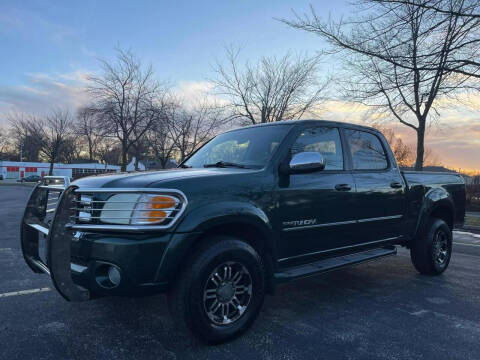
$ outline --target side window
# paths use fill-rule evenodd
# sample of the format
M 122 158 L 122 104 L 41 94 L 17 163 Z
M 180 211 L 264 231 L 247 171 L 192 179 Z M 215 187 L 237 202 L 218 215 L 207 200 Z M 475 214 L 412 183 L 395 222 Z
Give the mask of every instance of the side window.
M 345 132 L 351 153 L 353 164 L 353 170 L 380 170 L 388 168 L 387 156 L 381 143 L 378 137 L 368 132 L 346 129 Z
M 323 127 L 312 127 L 304 130 L 297 138 L 291 149 L 291 154 L 293 155 L 300 152 L 319 152 L 324 156 L 326 163 L 325 170 L 343 170 L 343 158 L 341 142 L 338 129 L 337 128 Z

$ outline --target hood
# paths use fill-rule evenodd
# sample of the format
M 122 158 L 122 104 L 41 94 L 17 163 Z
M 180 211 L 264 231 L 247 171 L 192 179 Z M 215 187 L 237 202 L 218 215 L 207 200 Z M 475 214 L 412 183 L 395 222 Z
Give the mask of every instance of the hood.
M 230 168 L 208 168 L 206 169 L 197 168 L 193 169 L 171 169 L 158 171 L 129 173 L 111 174 L 87 177 L 76 180 L 71 184 L 84 188 L 136 188 L 159 187 L 164 183 L 180 179 L 188 179 L 244 173 L 257 170 L 253 170 Z

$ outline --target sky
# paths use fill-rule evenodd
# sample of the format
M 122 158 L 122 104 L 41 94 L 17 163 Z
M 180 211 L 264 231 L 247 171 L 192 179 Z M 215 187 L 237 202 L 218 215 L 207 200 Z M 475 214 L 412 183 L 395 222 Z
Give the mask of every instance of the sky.
M 99 59 L 114 59 L 115 47 L 130 48 L 144 63 L 153 65 L 157 77 L 188 95 L 209 87 L 213 64 L 222 58 L 227 46 L 242 47 L 242 57 L 253 61 L 263 56 L 281 56 L 288 52 L 303 52 L 312 55 L 325 48 L 325 44 L 313 35 L 294 30 L 277 20 L 281 18 L 293 18 L 293 12 L 307 13 L 311 2 L 319 15 L 339 17 L 348 14 L 351 9 L 346 1 L 304 0 L 176 1 L 89 1 L 0 0 L 0 125 L 5 123 L 10 112 L 45 113 L 55 106 L 74 108 L 86 102 L 85 88 L 87 74 L 99 72 Z M 480 98 L 474 100 L 479 106 L 471 108 L 450 105 L 442 114 L 439 127 L 429 131 L 426 142 L 445 165 L 457 168 L 480 170 Z M 330 101 L 323 108 L 322 118 L 344 121 L 363 122 L 366 109 L 346 102 Z M 411 142 L 414 134 L 408 129 L 398 126 L 398 133 L 407 142 Z M 331 72 L 334 65 L 327 59 L 323 70 Z

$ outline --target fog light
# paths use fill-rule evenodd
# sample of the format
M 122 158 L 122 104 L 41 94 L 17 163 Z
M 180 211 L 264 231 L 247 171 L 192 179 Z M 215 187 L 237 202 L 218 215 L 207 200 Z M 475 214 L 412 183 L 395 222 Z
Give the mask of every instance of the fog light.
M 110 281 L 114 286 L 118 286 L 119 285 L 121 280 L 121 276 L 120 272 L 118 268 L 114 266 L 110 266 L 108 270 L 108 278 Z

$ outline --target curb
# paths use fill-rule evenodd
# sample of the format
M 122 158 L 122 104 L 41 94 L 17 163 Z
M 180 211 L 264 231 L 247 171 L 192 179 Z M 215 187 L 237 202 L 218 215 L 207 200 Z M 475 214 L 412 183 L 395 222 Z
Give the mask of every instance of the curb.
M 457 229 L 469 231 L 475 233 L 480 234 L 480 226 L 466 225 L 465 225 L 462 227 Z

